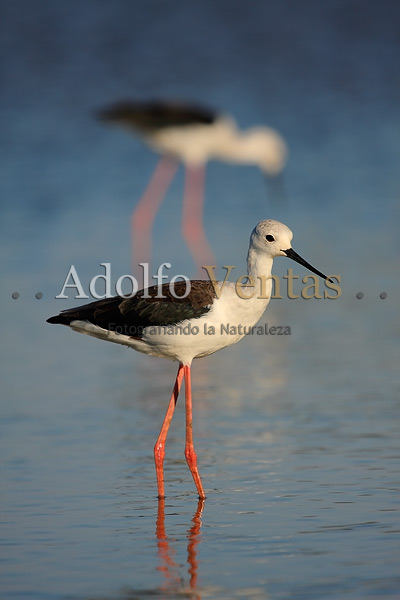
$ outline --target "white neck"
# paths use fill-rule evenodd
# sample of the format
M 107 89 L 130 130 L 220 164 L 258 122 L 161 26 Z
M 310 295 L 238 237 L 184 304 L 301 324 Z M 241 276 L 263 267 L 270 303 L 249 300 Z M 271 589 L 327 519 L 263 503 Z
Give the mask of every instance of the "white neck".
M 273 258 L 264 252 L 260 252 L 251 245 L 248 252 L 247 260 L 248 274 L 251 279 L 250 281 L 254 281 L 256 289 L 255 298 L 261 297 L 259 298 L 264 301 L 267 294 L 268 298 L 265 304 L 268 304 L 269 299 L 272 287 L 272 278 L 267 279 L 271 274 Z M 247 288 L 250 290 L 255 288 Z
M 213 151 L 215 158 L 234 163 L 248 163 L 250 164 L 258 162 L 258 151 L 254 152 L 251 146 L 251 140 L 247 133 L 243 133 L 237 129 L 234 123 L 229 121 L 225 121 L 223 130 L 221 127 L 222 135 L 215 139 L 214 144 Z
M 267 127 L 256 127 L 243 131 L 238 130 L 234 123 L 228 120 L 220 122 L 220 132 L 218 136 L 213 136 L 212 148 L 210 149 L 215 158 L 233 163 L 248 164 L 256 165 L 261 169 L 272 175 L 279 173 L 282 169 L 285 163 L 287 152 L 285 143 L 279 134 L 275 131 Z
M 247 262 L 248 275 L 255 279 L 260 276 L 265 276 L 267 277 L 271 275 L 273 262 L 273 258 L 264 252 L 259 251 L 252 246 L 250 246 L 248 251 Z
M 237 283 L 230 288 L 233 292 L 232 300 L 230 302 L 232 314 L 229 318 L 232 322 L 236 321 L 244 326 L 252 326 L 256 324 L 264 312 L 270 300 L 272 287 L 272 280 L 267 278 L 271 275 L 271 269 L 273 260 L 270 256 L 251 245 L 249 249 L 247 261 L 249 279 L 243 278 L 240 284 Z
M 272 257 L 256 249 L 250 244 L 247 259 L 247 271 L 249 279 L 244 278 L 238 285 L 241 289 L 239 294 L 241 298 L 247 297 L 245 301 L 248 305 L 255 303 L 260 305 L 266 307 L 270 298 L 272 287 L 271 271 L 273 262 Z

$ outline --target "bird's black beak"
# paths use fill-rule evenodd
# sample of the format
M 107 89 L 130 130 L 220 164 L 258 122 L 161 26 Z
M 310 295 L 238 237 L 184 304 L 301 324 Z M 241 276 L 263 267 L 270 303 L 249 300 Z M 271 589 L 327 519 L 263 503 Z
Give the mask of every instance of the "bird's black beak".
M 325 280 L 328 279 L 329 282 L 334 283 L 333 281 L 321 272 L 316 269 L 306 261 L 298 254 L 291 248 L 282 251 L 286 254 L 285 255 L 306 268 L 320 277 Z

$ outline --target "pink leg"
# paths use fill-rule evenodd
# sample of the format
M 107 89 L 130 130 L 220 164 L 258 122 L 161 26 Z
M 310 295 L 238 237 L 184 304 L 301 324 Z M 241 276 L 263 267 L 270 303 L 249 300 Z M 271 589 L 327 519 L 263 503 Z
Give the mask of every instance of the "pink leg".
M 149 263 L 151 255 L 151 230 L 155 217 L 168 188 L 175 174 L 178 167 L 177 163 L 169 158 L 162 157 L 159 162 L 142 197 L 136 207 L 132 215 L 132 252 L 133 272 L 141 289 L 143 281 L 143 269 L 138 267 L 139 263 Z
M 206 498 L 200 477 L 197 466 L 197 456 L 194 449 L 193 441 L 192 418 L 192 405 L 191 382 L 191 367 L 186 365 L 182 368 L 184 369 L 185 381 L 186 409 L 186 437 L 185 454 L 186 460 L 193 477 L 200 499 L 204 499 Z
M 183 235 L 196 264 L 199 273 L 204 276 L 204 272 L 200 271 L 203 265 L 211 265 L 215 264 L 215 260 L 205 234 L 203 223 L 204 189 L 205 166 L 186 166 L 184 202 L 183 208 L 182 229 Z
M 166 414 L 163 422 L 162 427 L 154 448 L 154 455 L 158 488 L 158 498 L 165 498 L 164 487 L 164 480 L 163 465 L 165 454 L 165 444 L 169 427 L 171 422 L 181 386 L 184 374 L 184 367 L 180 363 L 174 387 Z

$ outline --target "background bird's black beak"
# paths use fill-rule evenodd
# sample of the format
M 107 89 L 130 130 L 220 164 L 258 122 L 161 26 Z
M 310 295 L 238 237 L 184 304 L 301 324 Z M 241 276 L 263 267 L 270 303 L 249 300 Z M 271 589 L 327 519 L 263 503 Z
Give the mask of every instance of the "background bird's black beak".
M 271 175 L 264 172 L 263 174 L 268 196 L 270 197 L 273 202 L 278 204 L 282 204 L 286 203 L 287 199 L 287 195 L 286 194 L 284 176 L 283 172 Z
M 111 110 L 106 108 L 107 109 L 96 109 L 93 111 L 93 115 L 96 120 L 104 122 L 111 122 L 115 121 L 115 116 Z
M 332 283 L 334 283 L 333 281 L 321 272 L 316 269 L 306 261 L 298 254 L 291 248 L 288 249 L 283 251 L 286 255 L 287 256 L 293 260 L 298 263 L 325 280 L 326 279 Z

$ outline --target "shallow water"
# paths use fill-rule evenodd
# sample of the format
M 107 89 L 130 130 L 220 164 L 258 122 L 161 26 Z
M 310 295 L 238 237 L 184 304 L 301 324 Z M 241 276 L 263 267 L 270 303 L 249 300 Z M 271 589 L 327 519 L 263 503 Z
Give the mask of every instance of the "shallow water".
M 311 2 L 307 13 L 296 3 L 259 3 L 251 9 L 241 2 L 193 4 L 149 2 L 144 6 L 100 2 L 79 4 L 41 1 L 33 14 L 26 3 L 2 3 L 2 63 L 3 71 L 1 164 L 2 368 L 1 437 L 1 599 L 20 599 L 247 598 L 349 599 L 399 597 L 399 456 L 399 188 L 400 122 L 396 86 L 398 50 L 396 3 L 365 3 L 360 3 Z M 101 262 L 112 262 L 112 280 L 129 271 L 129 216 L 156 163 L 156 157 L 123 132 L 104 129 L 91 119 L 90 111 L 117 97 L 185 96 L 233 111 L 242 126 L 265 122 L 283 131 L 291 151 L 285 179 L 286 202 L 267 195 L 258 170 L 211 163 L 207 170 L 206 230 L 220 265 L 235 264 L 237 277 L 243 273 L 249 233 L 260 218 L 283 219 L 294 231 L 294 248 L 319 269 L 341 276 L 342 295 L 336 300 L 273 299 L 261 323 L 291 327 L 290 336 L 252 335 L 237 345 L 193 364 L 195 443 L 208 500 L 199 505 L 184 457 L 184 410 L 180 399 L 168 439 L 165 469 L 167 499 L 158 504 L 152 452 L 175 376 L 175 365 L 45 324 L 46 318 L 79 301 L 55 300 L 71 264 L 75 264 L 85 288 Z M 171 260 L 174 273 L 193 274 L 194 268 L 178 230 L 183 185 L 181 172 L 168 194 L 155 227 L 154 264 Z M 273 270 L 281 276 L 289 266 L 286 260 L 277 260 Z M 291 264 L 300 278 L 307 273 Z

